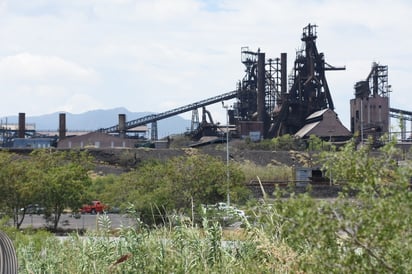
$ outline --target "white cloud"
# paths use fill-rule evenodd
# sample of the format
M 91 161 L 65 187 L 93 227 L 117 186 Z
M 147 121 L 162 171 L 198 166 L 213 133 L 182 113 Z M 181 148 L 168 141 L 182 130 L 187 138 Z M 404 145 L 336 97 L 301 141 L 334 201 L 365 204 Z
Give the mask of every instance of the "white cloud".
M 176 0 L 172 1 L 164 0 L 143 0 L 141 1 L 136 1 L 136 18 L 143 20 L 147 20 L 157 22 L 164 22 L 166 23 L 172 20 L 178 20 L 186 19 L 191 17 L 199 11 L 200 6 L 198 2 L 190 0 Z
M 93 69 L 85 68 L 77 64 L 55 56 L 41 56 L 28 53 L 20 53 L 12 56 L 7 56 L 0 59 L 0 83 L 2 83 L 2 91 L 8 94 L 8 98 L 7 105 L 3 106 L 3 111 L 8 111 L 8 115 L 16 113 L 16 107 L 22 112 L 27 112 L 31 115 L 43 114 L 63 110 L 74 110 L 81 111 L 87 108 L 96 106 L 98 100 L 87 100 L 88 104 L 84 103 L 86 100 L 78 100 L 66 105 L 62 102 L 68 101 L 74 101 L 70 98 L 77 97 L 72 93 L 83 92 L 91 92 L 87 89 L 99 84 L 99 78 L 97 74 Z M 89 98 L 92 94 L 83 96 Z
M 327 62 L 335 66 L 346 65 L 348 70 L 328 73 L 327 78 L 339 116 L 348 127 L 349 101 L 353 96 L 353 85 L 367 76 L 372 62 L 376 61 L 389 66 L 389 81 L 394 91 L 391 98 L 392 104 L 402 104 L 399 108 L 412 109 L 407 102 L 412 101 L 409 91 L 409 76 L 412 72 L 409 65 L 412 60 L 412 30 L 408 24 L 412 15 L 412 2 L 404 0 L 384 1 L 339 1 L 257 0 L 252 2 L 244 0 L 86 0 L 59 1 L 45 0 L 2 0 L 0 6 L 0 92 L 11 97 L 7 103 L 0 103 L 0 116 L 15 114 L 17 109 L 30 115 L 30 111 L 47 113 L 50 109 L 62 111 L 88 111 L 95 107 L 108 108 L 123 106 L 133 111 L 146 111 L 161 112 L 233 90 L 238 80 L 244 76 L 244 68 L 240 61 L 240 48 L 248 45 L 253 51 L 260 47 L 266 54 L 267 58 L 279 57 L 281 52 L 288 52 L 288 71 L 292 66 L 296 51 L 301 45 L 301 29 L 309 23 L 318 24 L 318 50 L 325 53 Z M 220 106 L 211 106 L 219 120 L 225 119 Z M 39 98 L 33 107 L 33 97 Z
M 97 73 L 93 70 L 88 68 L 84 68 L 79 65 L 55 56 L 41 56 L 28 53 L 21 53 L 14 55 L 5 57 L 0 59 L 0 79 L 7 81 L 14 81 L 20 83 L 24 82 L 45 83 L 63 83 L 67 82 L 74 83 L 81 82 L 86 84 L 96 82 L 98 78 Z
M 103 105 L 94 97 L 93 97 L 88 94 L 80 93 L 76 93 L 71 95 L 67 98 L 67 99 L 62 105 L 55 108 L 55 112 L 60 111 L 65 111 L 73 113 L 82 113 L 86 109 L 90 110 L 99 109 L 103 108 Z

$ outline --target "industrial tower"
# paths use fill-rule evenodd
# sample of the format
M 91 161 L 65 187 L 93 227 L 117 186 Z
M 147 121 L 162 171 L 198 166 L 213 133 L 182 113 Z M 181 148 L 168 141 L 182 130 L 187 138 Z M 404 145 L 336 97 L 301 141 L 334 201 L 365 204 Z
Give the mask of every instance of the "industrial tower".
M 238 99 L 234 111 L 234 118 L 238 121 L 242 132 L 247 132 L 253 127 L 263 133 L 263 138 L 271 138 L 286 134 L 294 134 L 305 125 L 305 119 L 314 112 L 325 109 L 334 109 L 333 101 L 325 75 L 325 71 L 332 70 L 344 70 L 344 67 L 334 67 L 325 62 L 324 54 L 318 52 L 316 45 L 317 34 L 315 25 L 310 24 L 303 28 L 302 40 L 303 44 L 302 49 L 297 51 L 293 69 L 289 79 L 290 90 L 287 89 L 287 60 L 286 53 L 282 53 L 280 58 L 265 60 L 265 53 L 259 51 L 253 52 L 246 48 L 242 48 L 242 62 L 246 68 L 246 74 L 240 83 Z

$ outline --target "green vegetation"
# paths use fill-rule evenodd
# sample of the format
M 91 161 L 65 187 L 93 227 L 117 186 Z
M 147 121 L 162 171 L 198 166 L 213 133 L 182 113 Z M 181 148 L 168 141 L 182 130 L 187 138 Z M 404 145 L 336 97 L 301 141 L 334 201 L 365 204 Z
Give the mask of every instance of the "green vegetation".
M 7 215 L 12 216 L 15 226 L 19 228 L 25 216 L 25 207 L 30 204 L 38 203 L 45 207 L 47 216 L 52 216 L 52 227 L 56 230 L 61 214 L 65 208 L 79 208 L 85 198 L 86 188 L 90 181 L 88 172 L 91 168 L 91 160 L 85 153 L 63 152 L 44 150 L 37 150 L 28 156 L 21 156 L 5 152 L 0 152 L 0 186 L 1 208 Z
M 144 163 L 135 170 L 118 177 L 98 178 L 90 185 L 95 192 L 104 195 L 109 192 L 116 193 L 116 200 L 110 202 L 129 204 L 128 212 L 135 220 L 135 226 L 122 228 L 117 231 L 110 230 L 110 219 L 103 214 L 99 219 L 99 229 L 83 236 L 73 235 L 63 241 L 42 232 L 27 231 L 23 233 L 9 227 L 3 228 L 15 242 L 21 273 L 250 273 L 412 273 L 412 229 L 412 196 L 410 180 L 412 173 L 411 164 L 407 161 L 400 162 L 400 153 L 392 142 L 377 150 L 368 145 L 357 148 L 353 142 L 341 149 L 322 152 L 319 160 L 332 175 L 334 182 L 342 184 L 344 190 L 337 199 L 329 200 L 316 200 L 308 194 L 292 195 L 285 199 L 280 189 L 274 193 L 275 198 L 270 200 L 251 201 L 244 207 L 247 217 L 242 219 L 241 229 L 227 230 L 200 208 L 195 219 L 186 212 L 194 204 L 224 200 L 225 191 L 226 167 L 221 161 L 196 154 L 176 158 L 164 163 L 154 162 Z M 230 173 L 234 177 L 230 184 L 234 199 L 241 201 L 247 196 L 236 182 L 244 179 L 240 167 L 230 164 Z M 173 210 L 180 210 L 182 214 L 172 215 Z M 158 220 L 156 215 L 159 211 L 162 218 Z
M 29 171 L 26 167 L 25 163 L 28 162 L 25 158 L 20 158 L 16 155 L 5 153 L 0 153 L 0 193 L 1 199 L 0 201 L 2 210 L 4 215 L 8 215 L 13 217 L 13 223 L 18 228 L 23 220 L 19 217 L 20 209 L 28 204 L 34 194 L 34 193 L 30 191 L 31 187 L 31 183 L 28 175 Z
M 297 139 L 292 136 L 293 135 L 286 134 L 285 135 L 271 139 L 265 139 L 258 142 L 252 142 L 250 139 L 246 139 L 246 142 L 239 147 L 242 149 L 265 150 L 300 150 L 304 147 L 304 143 L 301 139 Z
M 54 231 L 56 230 L 62 213 L 66 208 L 70 208 L 76 210 L 81 207 L 82 203 L 87 200 L 86 189 L 90 183 L 90 179 L 88 172 L 91 168 L 91 160 L 86 153 L 66 152 L 65 153 L 59 152 L 50 153 L 44 150 L 35 150 L 32 154 L 32 162 L 31 167 L 33 171 L 30 177 L 33 184 L 32 189 L 35 198 L 39 201 L 48 209 L 47 214 L 51 219 Z
M 331 149 L 331 142 L 323 140 L 316 136 L 312 135 L 307 139 L 297 138 L 288 134 L 286 134 L 281 136 L 270 139 L 265 139 L 258 142 L 252 142 L 249 138 L 245 142 L 239 145 L 239 149 L 263 150 L 284 151 L 294 150 L 295 151 L 322 151 Z
M 266 272 L 271 269 L 283 272 L 291 271 L 295 263 L 289 259 L 295 257 L 295 252 L 283 244 L 269 243 L 265 236 L 249 232 L 241 235 L 243 241 L 226 241 L 225 234 L 221 227 L 216 223 L 209 224 L 205 219 L 202 229 L 181 223 L 172 228 L 164 227 L 153 230 L 149 230 L 143 227 L 123 228 L 118 232 L 119 237 L 114 238 L 107 234 L 103 224 L 100 233 L 89 234 L 84 237 L 73 235 L 63 241 L 46 235 L 40 235 L 43 240 L 40 246 L 36 241 L 37 235 L 22 235 L 16 242 L 20 268 L 19 273 L 249 273 L 253 271 Z M 107 220 L 100 222 L 107 224 Z M 277 250 L 269 250 L 273 247 Z
M 293 179 L 292 167 L 284 165 L 279 165 L 269 164 L 265 166 L 260 166 L 250 161 L 246 161 L 239 165 L 239 167 L 245 175 L 246 182 L 251 182 L 249 181 L 254 180 L 258 177 L 263 181 L 287 182 Z
M 227 167 L 225 163 L 215 158 L 208 155 L 194 153 L 188 156 L 182 156 L 173 158 L 163 163 L 162 162 L 152 161 L 144 163 L 135 170 L 121 175 L 111 184 L 105 183 L 100 190 L 106 194 L 101 196 L 107 203 L 125 208 L 132 202 L 140 214 L 140 218 L 147 224 L 162 223 L 165 216 L 175 211 L 180 213 L 189 215 L 192 208 L 192 204 L 196 205 L 196 210 L 201 204 L 214 203 L 225 200 L 228 184 L 230 191 L 230 195 L 234 202 L 243 202 L 249 197 L 249 193 L 243 184 L 244 180 L 243 174 L 235 164 L 229 165 L 230 181 L 227 183 Z M 109 176 L 109 181 L 113 178 Z
M 0 206 L 3 214 L 13 218 L 15 227 L 19 228 L 24 219 L 26 206 L 30 204 L 39 204 L 44 208 L 45 214 L 51 224 L 50 228 L 56 231 L 61 215 L 65 210 L 77 211 L 82 204 L 94 199 L 100 200 L 112 207 L 127 208 L 132 202 L 140 214 L 140 218 L 148 225 L 162 223 L 165 217 L 176 212 L 180 214 L 190 215 L 193 210 L 198 211 L 201 204 L 214 203 L 225 200 L 229 188 L 232 202 L 243 202 L 251 196 L 244 184 L 244 176 L 238 165 L 232 164 L 228 165 L 216 158 L 189 150 L 186 156 L 175 157 L 164 162 L 156 161 L 150 161 L 142 163 L 135 169 L 118 176 L 112 175 L 103 177 L 89 173 L 92 169 L 92 160 L 86 152 L 65 152 L 46 150 L 36 150 L 28 156 L 21 156 L 5 152 L 0 152 L 0 194 L 2 198 Z M 227 171 L 230 175 L 228 182 Z

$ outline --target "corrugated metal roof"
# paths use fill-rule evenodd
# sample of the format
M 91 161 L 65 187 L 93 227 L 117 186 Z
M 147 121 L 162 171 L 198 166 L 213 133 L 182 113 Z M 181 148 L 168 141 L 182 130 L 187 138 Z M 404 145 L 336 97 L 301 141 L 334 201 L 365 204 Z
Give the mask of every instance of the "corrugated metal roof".
M 300 129 L 295 135 L 297 137 L 304 138 L 309 136 L 313 134 L 319 137 L 336 137 L 343 138 L 351 136 L 351 134 L 349 130 L 345 128 L 338 118 L 336 114 L 333 110 L 329 109 L 325 109 L 312 113 L 306 120 L 307 124 Z
M 329 110 L 330 109 L 322 109 L 324 110 L 320 110 L 313 113 L 306 118 L 306 120 L 317 118 L 322 116 L 325 112 Z
M 19 130 L 19 124 L 0 124 L 0 129 L 9 130 Z M 34 130 L 36 129 L 36 125 L 33 123 L 26 123 L 25 126 L 25 130 Z
M 208 144 L 224 142 L 226 142 L 226 139 L 222 139 L 221 137 L 211 136 L 203 136 L 199 141 L 195 143 L 190 145 L 190 147 L 195 147 L 202 146 Z
M 303 127 L 296 133 L 295 132 L 295 136 L 302 138 L 305 136 L 312 130 L 321 122 L 320 121 L 316 122 L 307 124 Z

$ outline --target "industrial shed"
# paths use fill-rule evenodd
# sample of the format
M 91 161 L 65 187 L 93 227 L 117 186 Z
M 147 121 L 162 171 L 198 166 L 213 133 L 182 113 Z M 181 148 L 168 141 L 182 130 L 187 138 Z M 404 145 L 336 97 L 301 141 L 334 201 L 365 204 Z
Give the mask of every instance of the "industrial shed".
M 323 109 L 315 112 L 306 118 L 306 124 L 294 135 L 303 139 L 307 138 L 311 135 L 314 135 L 322 139 L 334 141 L 345 141 L 351 138 L 352 135 L 350 131 L 342 124 L 337 115 L 333 110 L 329 109 Z
M 63 139 L 58 142 L 57 147 L 60 148 L 85 148 L 89 147 L 98 148 L 128 148 L 135 147 L 137 140 L 135 139 L 131 139 L 123 138 L 119 137 L 100 132 L 91 132 L 86 134 L 77 136 L 69 137 Z
M 32 149 L 39 148 L 49 148 L 54 146 L 55 144 L 55 138 L 15 138 L 11 141 L 3 146 L 15 148 L 34 148 Z

